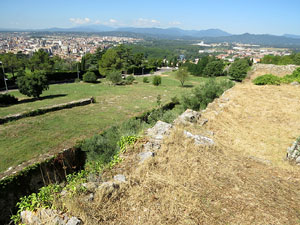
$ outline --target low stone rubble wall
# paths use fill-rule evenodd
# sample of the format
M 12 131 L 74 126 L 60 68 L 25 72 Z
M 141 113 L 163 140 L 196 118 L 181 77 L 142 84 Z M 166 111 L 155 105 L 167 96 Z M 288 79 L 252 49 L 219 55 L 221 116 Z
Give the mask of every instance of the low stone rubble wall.
M 35 116 L 44 114 L 50 112 L 56 111 L 68 108 L 72 108 L 74 107 L 87 105 L 95 102 L 94 98 L 92 97 L 93 98 L 84 99 L 61 104 L 55 105 L 49 107 L 45 107 L 37 109 L 32 111 L 20 113 L 19 114 L 9 115 L 5 117 L 0 118 L 0 124 L 3 124 L 10 121 L 17 120 L 22 118 Z

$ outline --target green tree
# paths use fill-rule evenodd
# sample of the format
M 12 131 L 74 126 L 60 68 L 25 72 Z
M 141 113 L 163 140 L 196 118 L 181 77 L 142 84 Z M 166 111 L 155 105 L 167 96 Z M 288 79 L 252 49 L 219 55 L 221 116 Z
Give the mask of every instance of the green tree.
M 297 53 L 294 57 L 294 64 L 299 65 L 300 65 L 300 53 Z
M 223 75 L 223 71 L 224 67 L 223 61 L 211 61 L 213 62 L 209 62 L 206 66 L 203 72 L 203 75 L 210 77 L 222 76 Z
M 107 79 L 113 83 L 114 85 L 118 84 L 122 81 L 122 77 L 120 72 L 115 70 L 116 71 L 110 71 L 107 76 Z
M 17 83 L 20 93 L 21 93 L 28 96 L 29 97 L 33 96 L 33 97 L 37 98 L 41 95 L 44 90 L 48 90 L 49 88 L 48 81 L 44 72 L 38 71 L 39 72 L 34 72 L 31 74 L 27 74 L 23 76 L 18 77 L 17 79 Z
M 250 67 L 247 61 L 248 60 L 243 59 L 239 59 L 232 63 L 230 67 L 229 66 L 228 74 L 232 80 L 241 81 L 247 76 L 247 73 Z
M 108 49 L 102 57 L 99 62 L 99 73 L 102 75 L 107 76 L 111 71 L 116 70 L 121 70 L 122 68 L 122 61 L 120 58 L 118 53 L 115 49 L 111 48 L 112 49 Z
M 12 74 L 13 78 L 15 74 L 15 72 L 16 70 L 22 67 L 22 62 L 19 60 L 18 59 L 16 55 L 10 52 L 5 54 L 1 57 L 1 61 L 2 60 L 4 66 L 9 69 L 9 70 Z
M 189 78 L 189 74 L 186 67 L 180 67 L 176 73 L 176 80 L 177 78 L 180 82 L 182 87 L 183 85 L 184 87 L 184 82 Z
M 49 56 L 43 49 L 39 49 L 38 51 L 34 53 L 32 57 L 30 59 L 29 58 L 28 65 L 32 72 L 33 72 L 36 70 L 38 70 L 51 71 L 53 67 L 53 61 L 49 59 L 51 58 Z

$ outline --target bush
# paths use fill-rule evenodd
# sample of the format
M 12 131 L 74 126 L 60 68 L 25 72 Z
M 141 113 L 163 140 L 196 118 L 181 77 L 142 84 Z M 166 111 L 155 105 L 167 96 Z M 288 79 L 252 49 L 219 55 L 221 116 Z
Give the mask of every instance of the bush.
M 219 97 L 224 91 L 234 86 L 234 82 L 230 81 L 224 81 L 218 82 L 214 79 L 211 79 L 203 83 L 198 87 L 192 90 L 192 94 L 188 95 L 184 95 L 181 102 L 184 108 L 185 109 L 189 108 L 195 110 L 205 109 L 208 103 L 212 102 L 215 98 Z
M 222 61 L 211 61 L 213 62 L 209 62 L 206 66 L 203 71 L 203 75 L 209 77 L 221 76 L 223 75 L 223 71 L 224 65 Z
M 81 80 L 78 78 L 76 78 L 75 81 L 75 83 L 79 83 Z
M 91 83 L 95 83 L 97 81 L 97 77 L 94 72 L 90 71 L 86 72 L 83 76 L 83 81 L 86 82 Z
M 107 75 L 107 79 L 113 83 L 115 85 L 121 83 L 122 79 L 122 76 L 120 72 L 118 71 L 112 71 Z
M 127 77 L 126 78 L 126 84 L 132 84 L 135 79 L 136 78 L 132 75 L 131 75 Z
M 156 75 L 154 76 L 152 81 L 153 85 L 158 86 L 161 84 L 161 77 Z
M 7 105 L 16 104 L 18 101 L 18 99 L 14 96 L 10 94 L 0 94 L 0 105 Z
M 143 79 L 143 83 L 149 83 L 149 81 L 148 77 L 144 77 Z
M 241 81 L 246 78 L 248 70 L 250 69 L 249 61 L 246 59 L 239 59 L 232 63 L 230 67 L 229 66 L 228 74 L 232 80 L 239 81 Z
M 278 77 L 271 74 L 266 74 L 255 78 L 252 82 L 257 85 L 280 85 L 281 81 L 282 80 Z
M 44 73 L 40 71 L 30 74 L 26 74 L 28 75 L 18 77 L 17 79 L 17 83 L 20 93 L 21 93 L 28 96 L 29 97 L 33 96 L 33 97 L 37 98 L 41 95 L 44 90 L 48 90 L 49 88 L 48 81 Z

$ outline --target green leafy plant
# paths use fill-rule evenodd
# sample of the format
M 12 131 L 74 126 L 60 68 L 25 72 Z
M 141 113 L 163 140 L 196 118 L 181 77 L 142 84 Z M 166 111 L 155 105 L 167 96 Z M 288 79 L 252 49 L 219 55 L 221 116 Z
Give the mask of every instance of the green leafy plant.
M 135 79 L 136 78 L 132 75 L 131 75 L 127 77 L 126 78 L 126 84 L 132 84 Z
M 37 98 L 41 95 L 44 90 L 48 90 L 49 88 L 48 81 L 44 72 L 40 71 L 29 74 L 27 74 L 23 76 L 19 76 L 17 79 L 17 83 L 20 93 L 21 93 L 28 96 L 29 97 L 33 96 L 33 97 Z
M 91 83 L 95 83 L 97 81 L 97 77 L 94 72 L 90 71 L 86 72 L 83 76 L 83 81 L 86 82 Z
M 256 85 L 280 85 L 281 81 L 282 80 L 278 77 L 271 74 L 266 74 L 255 78 L 252 82 Z
M 107 78 L 107 79 L 113 83 L 114 85 L 118 84 L 122 81 L 122 77 L 120 72 L 118 71 L 112 71 L 108 73 Z
M 17 98 L 14 96 L 10 94 L 0 94 L 0 105 L 5 105 L 3 106 L 7 105 L 16 104 L 18 102 L 18 98 Z
M 199 86 L 192 90 L 192 94 L 189 94 L 183 95 L 181 103 L 182 103 L 182 105 L 185 109 L 189 108 L 195 110 L 205 109 L 208 103 L 212 102 L 215 98 L 219 97 L 224 91 L 234 86 L 234 82 L 230 81 L 223 81 L 219 82 L 214 79 L 210 79 Z
M 37 209 L 38 208 L 52 208 L 53 204 L 54 201 L 56 196 L 62 189 L 59 185 L 55 184 L 51 184 L 49 185 L 41 188 L 38 193 L 32 193 L 31 195 L 27 196 L 21 197 L 19 202 L 16 205 L 18 209 L 17 214 L 13 215 L 11 218 L 17 225 L 20 221 L 20 213 L 25 210 L 33 211 Z
M 143 83 L 149 83 L 149 81 L 148 77 L 144 77 L 143 79 Z
M 162 80 L 160 76 L 156 75 L 153 77 L 152 83 L 153 85 L 158 86 L 160 85 L 162 81 L 160 80 Z

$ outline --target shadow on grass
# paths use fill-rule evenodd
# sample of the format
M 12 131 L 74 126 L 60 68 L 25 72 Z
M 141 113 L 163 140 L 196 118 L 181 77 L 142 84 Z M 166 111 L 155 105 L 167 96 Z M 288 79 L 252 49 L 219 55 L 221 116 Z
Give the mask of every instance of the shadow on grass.
M 193 85 L 187 84 L 189 85 L 184 85 L 181 87 L 187 88 L 191 88 L 195 86 Z
M 68 95 L 66 94 L 59 94 L 55 95 L 49 95 L 38 98 L 23 99 L 19 101 L 15 104 L 20 104 L 34 102 L 40 100 L 51 99 L 60 97 L 64 97 Z

